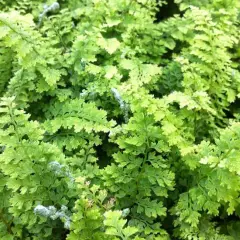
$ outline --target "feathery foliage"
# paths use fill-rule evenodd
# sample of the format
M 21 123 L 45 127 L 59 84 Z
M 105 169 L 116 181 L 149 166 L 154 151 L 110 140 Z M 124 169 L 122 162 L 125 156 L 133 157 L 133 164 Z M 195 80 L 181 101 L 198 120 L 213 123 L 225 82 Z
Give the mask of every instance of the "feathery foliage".
M 172 239 L 195 240 L 236 240 L 240 238 L 240 170 L 239 166 L 240 142 L 240 63 L 240 0 L 170 0 L 62 0 L 32 1 L 0 0 L 0 223 L 0 238 L 4 240 L 101 240 L 168 240 Z

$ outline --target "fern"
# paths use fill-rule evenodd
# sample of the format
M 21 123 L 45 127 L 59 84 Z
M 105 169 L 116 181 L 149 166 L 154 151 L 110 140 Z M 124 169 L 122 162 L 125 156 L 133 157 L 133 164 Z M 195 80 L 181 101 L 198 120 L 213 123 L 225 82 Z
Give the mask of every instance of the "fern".
M 23 110 L 18 110 L 12 98 L 3 98 L 1 102 L 1 137 L 0 142 L 5 148 L 0 158 L 1 164 L 1 172 L 5 179 L 7 189 L 3 188 L 6 193 L 10 191 L 8 212 L 14 219 L 10 229 L 18 237 L 29 236 L 24 232 L 24 228 L 28 229 L 30 233 L 38 234 L 39 239 L 49 236 L 50 231 L 44 233 L 46 218 L 39 221 L 32 209 L 39 204 L 53 204 L 55 205 L 68 204 L 70 195 L 74 196 L 74 187 L 69 176 L 65 176 L 65 173 L 59 175 L 52 171 L 49 164 L 53 161 L 64 162 L 64 156 L 56 146 L 42 142 L 44 130 L 40 128 L 38 123 L 34 121 L 28 121 L 29 115 L 25 114 Z M 68 194 L 64 193 L 67 189 Z
M 128 240 L 211 239 L 239 240 L 239 159 L 240 111 L 239 107 L 240 85 L 239 45 L 240 7 L 238 0 L 178 0 L 172 1 L 156 0 L 62 0 L 56 1 L 28 0 L 18 1 L 0 0 L 0 197 L 0 238 L 4 240 L 43 240 L 74 240 L 85 239 Z
M 220 138 L 215 140 L 216 144 L 211 144 L 205 140 L 193 148 L 192 153 L 185 156 L 186 162 L 187 164 L 190 158 L 195 161 L 194 171 L 196 175 L 196 179 L 192 184 L 187 192 L 182 194 L 177 205 L 173 212 L 179 216 L 176 224 L 181 226 L 182 236 L 187 235 L 185 234 L 191 232 L 193 240 L 194 234 L 198 235 L 199 231 L 198 227 L 202 221 L 201 216 L 204 212 L 212 217 L 220 214 L 220 209 L 222 205 L 223 214 L 232 215 L 237 209 L 239 204 L 237 198 L 239 191 L 238 183 L 239 181 L 237 163 L 238 159 L 237 155 L 239 130 L 239 123 L 232 123 L 232 125 L 220 132 Z M 204 239 L 208 239 L 206 235 Z
M 15 53 L 14 56 L 14 75 L 9 82 L 6 93 L 7 96 L 15 95 L 17 100 L 23 104 L 27 102 L 40 97 L 39 93 L 56 88 L 56 84 L 60 79 L 61 75 L 66 72 L 62 69 L 54 69 L 53 65 L 55 61 L 53 56 L 58 53 L 58 49 L 47 49 L 42 47 L 43 42 L 39 33 L 34 30 L 34 24 L 30 15 L 26 16 L 22 16 L 15 12 L 7 14 L 3 13 L 0 15 L 1 39 L 1 43 L 3 47 L 8 49 Z M 18 27 L 19 24 L 22 27 Z M 18 25 L 15 23 L 18 22 Z

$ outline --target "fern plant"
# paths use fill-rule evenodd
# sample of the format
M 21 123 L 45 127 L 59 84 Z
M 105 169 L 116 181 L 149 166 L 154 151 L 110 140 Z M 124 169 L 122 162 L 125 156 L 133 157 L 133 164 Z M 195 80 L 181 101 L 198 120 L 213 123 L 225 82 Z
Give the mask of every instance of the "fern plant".
M 34 213 L 33 208 L 40 204 L 43 205 L 53 205 L 58 206 L 70 204 L 74 198 L 75 194 L 74 182 L 70 173 L 68 174 L 66 169 L 58 169 L 64 161 L 64 156 L 56 146 L 42 142 L 44 131 L 36 121 L 28 121 L 29 115 L 25 114 L 23 110 L 18 110 L 14 102 L 14 98 L 2 98 L 1 105 L 1 145 L 5 147 L 1 157 L 1 173 L 5 182 L 5 187 L 3 187 L 3 194 L 6 193 L 6 199 L 8 208 L 3 206 L 3 211 L 7 211 L 12 223 L 6 221 L 7 229 L 17 237 L 26 239 L 30 237 L 28 233 L 24 231 L 25 227 L 31 234 L 36 235 L 34 239 L 42 239 L 49 236 L 53 230 L 57 225 L 53 222 L 46 229 L 46 222 L 49 220 L 45 218 L 40 219 Z M 61 235 L 60 231 L 57 235 Z
M 240 4 L 238 0 L 178 0 L 172 1 L 156 0 L 102 0 L 16 1 L 0 0 L 0 189 L 0 239 L 7 240 L 53 239 L 60 240 L 97 239 L 116 240 L 156 240 L 182 239 L 190 240 L 239 239 L 239 149 L 239 115 L 240 79 L 239 48 Z

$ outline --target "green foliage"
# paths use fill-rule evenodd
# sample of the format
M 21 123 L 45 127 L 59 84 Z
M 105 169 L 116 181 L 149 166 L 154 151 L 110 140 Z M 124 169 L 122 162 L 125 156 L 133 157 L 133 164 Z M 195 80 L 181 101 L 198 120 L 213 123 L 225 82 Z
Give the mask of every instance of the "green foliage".
M 55 223 L 46 228 L 46 223 L 47 219 L 41 219 L 40 221 L 33 211 L 34 207 L 40 204 L 47 205 L 54 205 L 71 204 L 71 198 L 75 196 L 74 190 L 74 185 L 71 179 L 70 175 L 66 174 L 66 170 L 58 173 L 58 169 L 52 168 L 52 163 L 64 162 L 64 156 L 56 146 L 42 141 L 44 131 L 40 126 L 38 122 L 29 120 L 29 114 L 25 114 L 24 110 L 18 110 L 14 102 L 15 98 L 2 98 L 0 111 L 1 113 L 1 133 L 0 142 L 4 149 L 3 153 L 0 156 L 2 180 L 5 185 L 2 190 L 6 195 L 3 200 L 10 202 L 1 205 L 2 212 L 4 211 L 10 216 L 6 218 L 12 218 L 12 223 L 6 222 L 8 232 L 14 233 L 16 237 L 22 238 L 27 237 L 30 233 L 39 235 L 37 239 L 42 239 L 50 235 L 53 229 L 57 227 Z M 24 228 L 28 229 L 29 233 L 25 233 Z
M 175 224 L 180 226 L 181 235 L 190 237 L 194 239 L 194 237 L 201 235 L 203 239 L 208 239 L 209 236 L 206 234 L 204 229 L 201 229 L 202 221 L 205 221 L 219 215 L 224 216 L 235 214 L 239 217 L 239 204 L 238 197 L 240 188 L 239 187 L 239 171 L 238 167 L 239 141 L 240 127 L 239 123 L 233 122 L 230 127 L 220 131 L 220 136 L 216 139 L 214 144 L 207 141 L 203 141 L 198 145 L 194 146 L 191 153 L 187 154 L 183 159 L 187 164 L 191 161 L 191 167 L 195 173 L 195 178 L 188 190 L 188 191 L 181 194 L 179 201 L 173 211 L 178 217 Z M 193 161 L 196 163 L 193 166 Z
M 106 227 L 106 234 L 109 235 L 113 236 L 117 236 L 116 240 L 117 239 L 123 239 L 121 240 L 133 239 L 133 236 L 134 235 L 138 232 L 138 229 L 134 227 L 129 226 L 124 228 L 124 227 L 127 222 L 127 220 L 125 220 L 121 219 L 122 215 L 122 212 L 120 211 L 110 211 L 106 212 L 104 216 L 105 216 L 104 224 Z M 140 239 L 138 238 L 134 238 L 135 239 Z
M 82 177 L 78 177 L 76 180 L 78 184 L 78 187 L 81 198 L 76 201 L 74 209 L 75 211 L 72 218 L 71 231 L 67 238 L 69 240 L 74 240 L 80 238 L 84 240 L 91 239 L 104 239 L 108 240 L 113 239 L 104 234 L 105 230 L 103 227 L 103 223 L 104 219 L 103 216 L 104 212 L 113 207 L 114 203 L 114 199 L 108 199 L 108 194 L 106 190 L 102 190 L 99 186 L 94 184 L 92 185 L 90 181 L 86 181 L 86 179 Z
M 240 186 L 239 182 L 240 110 L 239 106 L 240 88 L 240 34 L 240 2 L 236 0 L 181 0 L 169 1 L 157 0 L 64 0 L 56 1 L 28 0 L 18 1 L 0 0 L 0 223 L 0 238 L 4 240 L 66 240 L 118 240 L 167 240 L 171 239 L 202 240 L 239 240 L 240 206 L 239 200 Z

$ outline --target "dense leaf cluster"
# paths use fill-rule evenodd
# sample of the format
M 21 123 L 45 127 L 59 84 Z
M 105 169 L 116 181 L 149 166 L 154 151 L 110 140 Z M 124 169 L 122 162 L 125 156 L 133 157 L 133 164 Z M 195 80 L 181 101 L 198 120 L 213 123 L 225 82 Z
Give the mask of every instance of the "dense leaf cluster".
M 240 239 L 240 70 L 240 0 L 177 0 L 173 1 L 155 0 L 61 0 L 57 2 L 50 0 L 0 0 L 0 223 L 0 240 L 133 240 L 168 240 L 172 239 L 195 240 L 236 240 Z

